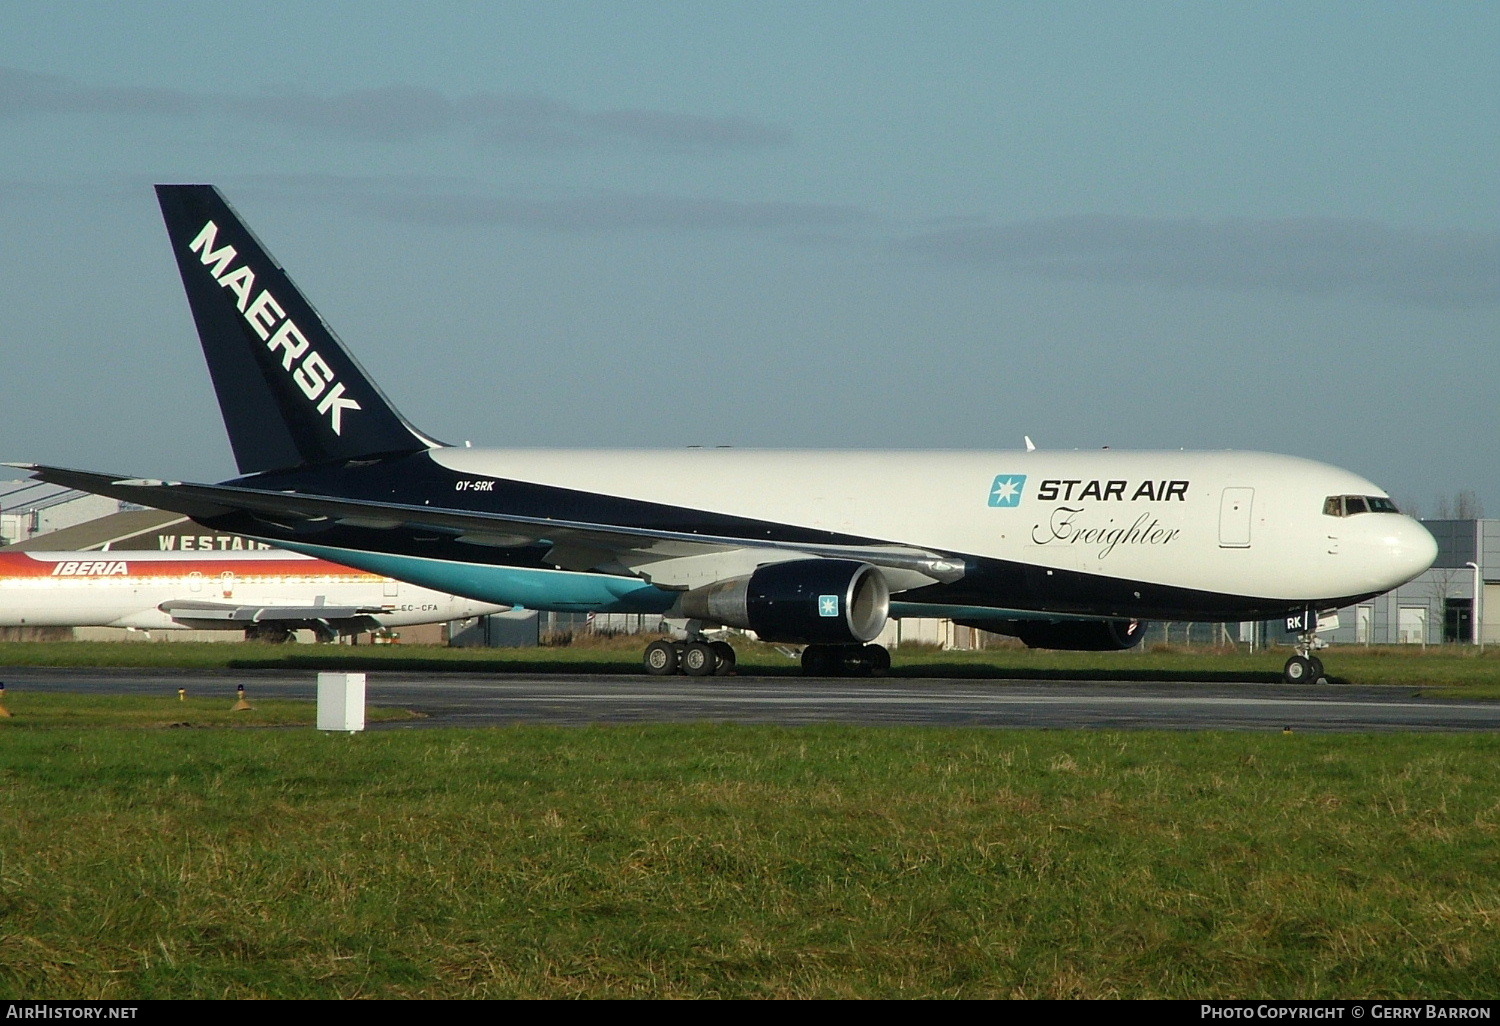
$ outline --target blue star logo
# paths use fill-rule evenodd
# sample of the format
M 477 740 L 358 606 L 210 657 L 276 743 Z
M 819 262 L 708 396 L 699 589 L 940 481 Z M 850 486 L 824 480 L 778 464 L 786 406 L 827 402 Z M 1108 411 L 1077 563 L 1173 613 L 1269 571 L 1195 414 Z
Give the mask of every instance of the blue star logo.
M 837 595 L 821 595 L 818 601 L 818 611 L 820 617 L 837 617 L 839 614 L 839 599 Z
M 1019 507 L 1026 478 L 1026 475 L 1010 475 L 1002 474 L 995 478 L 989 493 L 988 506 L 993 507 Z

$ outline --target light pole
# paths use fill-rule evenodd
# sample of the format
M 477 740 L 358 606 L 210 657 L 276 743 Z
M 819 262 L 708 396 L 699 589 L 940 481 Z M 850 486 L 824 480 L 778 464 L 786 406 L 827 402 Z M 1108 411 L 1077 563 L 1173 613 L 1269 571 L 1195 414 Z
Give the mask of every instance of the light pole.
M 1479 565 L 1475 562 L 1469 561 L 1464 564 L 1474 570 L 1471 609 L 1471 629 L 1472 643 L 1476 645 L 1482 654 L 1483 649 L 1481 605 L 1482 595 L 1481 572 Z

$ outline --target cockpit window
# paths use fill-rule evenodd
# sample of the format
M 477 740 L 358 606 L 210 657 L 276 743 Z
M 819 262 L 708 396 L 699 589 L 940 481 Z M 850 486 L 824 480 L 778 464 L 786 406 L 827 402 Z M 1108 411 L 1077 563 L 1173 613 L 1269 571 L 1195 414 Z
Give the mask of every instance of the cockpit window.
M 1345 517 L 1370 512 L 1381 513 L 1395 513 L 1399 512 L 1394 503 L 1388 497 L 1372 496 L 1344 495 L 1346 496 L 1330 496 L 1326 499 L 1323 512 L 1326 516 Z

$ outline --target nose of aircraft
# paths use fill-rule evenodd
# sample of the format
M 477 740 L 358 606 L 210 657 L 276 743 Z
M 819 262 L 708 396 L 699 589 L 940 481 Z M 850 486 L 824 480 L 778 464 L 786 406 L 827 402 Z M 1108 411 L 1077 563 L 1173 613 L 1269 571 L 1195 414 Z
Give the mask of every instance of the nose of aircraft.
M 1381 567 L 1382 586 L 1389 589 L 1405 583 L 1428 569 L 1436 559 L 1438 548 L 1435 538 L 1421 523 L 1407 516 L 1383 515 L 1368 518 L 1377 529 L 1369 540 L 1373 549 L 1371 554 Z

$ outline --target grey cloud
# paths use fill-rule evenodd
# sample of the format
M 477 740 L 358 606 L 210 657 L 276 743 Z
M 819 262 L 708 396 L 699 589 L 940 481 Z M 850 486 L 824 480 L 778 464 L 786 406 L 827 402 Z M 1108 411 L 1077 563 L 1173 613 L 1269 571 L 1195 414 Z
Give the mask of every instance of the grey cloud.
M 439 134 L 451 130 L 459 119 L 454 103 L 434 90 L 406 87 L 388 87 L 356 90 L 330 97 L 323 97 L 305 93 L 280 93 L 237 100 L 232 108 L 255 121 L 310 128 L 321 133 L 338 132 L 361 137 L 405 139 L 417 136 Z
M 28 113 L 137 114 L 180 116 L 197 114 L 200 100 L 180 90 L 138 87 L 87 87 L 78 85 L 58 76 L 32 73 L 16 69 L 0 67 L 0 116 L 16 115 Z
M 516 143 L 556 148 L 586 147 L 626 143 L 652 149 L 759 149 L 790 145 L 795 139 L 789 130 L 763 121 L 735 116 L 709 116 L 650 110 L 589 111 L 543 97 L 527 94 L 503 94 L 483 93 L 466 99 L 462 105 L 481 142 L 499 146 Z
M 1401 302 L 1441 305 L 1490 303 L 1500 300 L 1500 233 L 1401 229 L 1361 220 L 1315 219 L 1202 221 L 1113 216 L 1081 216 L 997 225 L 960 226 L 913 235 L 892 243 L 898 251 L 942 261 L 993 265 L 1013 272 L 1066 280 L 1110 282 L 1147 282 L 1183 288 L 1232 289 L 1262 288 L 1301 293 L 1359 293 Z
M 585 145 L 587 141 L 577 130 L 578 112 L 575 108 L 543 96 L 522 93 L 510 94 L 482 93 L 469 97 L 465 104 L 479 142 L 495 146 L 516 145 L 544 148 L 568 148 Z
M 392 220 L 431 225 L 497 225 L 551 232 L 754 230 L 818 229 L 851 226 L 871 220 L 868 214 L 857 208 L 837 205 L 778 202 L 751 202 L 651 194 L 616 193 L 545 198 L 492 197 L 458 193 L 387 193 L 354 199 L 360 207 Z
M 405 86 L 360 89 L 326 96 L 296 90 L 267 92 L 255 95 L 193 94 L 178 90 L 128 87 L 87 87 L 57 76 L 36 74 L 13 68 L 0 68 L 0 117 L 36 113 L 150 114 L 196 118 L 212 110 L 214 115 L 360 138 L 400 142 L 419 137 L 463 132 L 475 143 L 490 146 L 521 146 L 544 149 L 622 146 L 663 151 L 756 149 L 789 145 L 794 138 L 786 128 L 751 118 L 635 109 L 592 111 L 533 94 L 479 93 L 453 98 L 431 89 Z
M 463 127 L 480 141 L 489 143 L 514 142 L 550 147 L 579 145 L 585 142 L 576 130 L 586 119 L 575 109 L 544 97 L 527 94 L 484 93 L 453 100 L 435 90 L 411 87 L 390 87 L 352 91 L 327 97 L 299 92 L 278 93 L 243 101 L 242 111 L 256 120 L 366 137 L 398 139 L 447 133 Z
M 476 179 L 459 176 L 393 175 L 273 174 L 243 176 L 234 187 L 234 195 L 335 206 L 391 221 L 441 227 L 505 227 L 552 233 L 643 231 L 711 231 L 718 230 L 781 231 L 791 240 L 838 238 L 841 245 L 854 245 L 880 220 L 862 208 L 847 205 L 765 201 L 743 201 L 652 193 L 599 192 L 593 193 L 568 192 L 497 195 Z
M 669 146 L 704 146 L 734 148 L 757 148 L 789 145 L 793 140 L 792 134 L 784 128 L 748 118 L 729 116 L 716 117 L 635 110 L 618 110 L 589 115 L 586 121 L 604 134 L 628 138 L 637 142 Z

